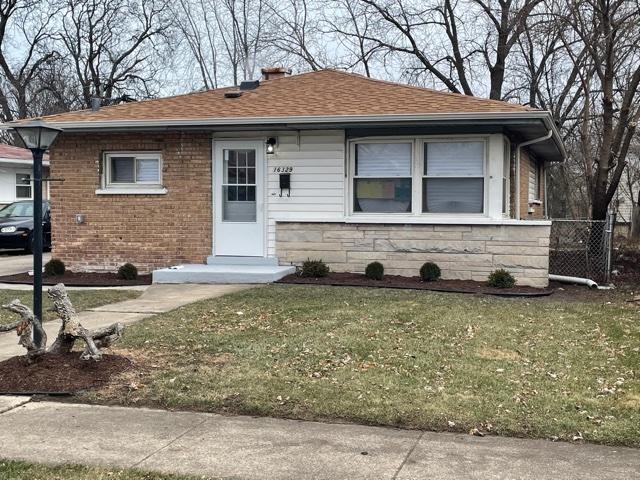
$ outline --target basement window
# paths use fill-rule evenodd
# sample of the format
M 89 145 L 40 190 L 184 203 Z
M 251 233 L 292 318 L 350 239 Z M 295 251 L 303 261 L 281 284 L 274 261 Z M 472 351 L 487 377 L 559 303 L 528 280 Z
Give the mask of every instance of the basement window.
M 102 169 L 102 188 L 95 193 L 150 194 L 167 193 L 162 184 L 162 158 L 160 152 L 109 152 L 104 154 Z

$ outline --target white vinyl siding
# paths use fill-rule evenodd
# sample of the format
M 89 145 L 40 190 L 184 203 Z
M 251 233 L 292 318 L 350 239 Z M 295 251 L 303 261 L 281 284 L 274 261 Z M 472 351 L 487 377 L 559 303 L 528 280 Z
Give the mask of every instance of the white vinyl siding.
M 275 256 L 276 221 L 280 220 L 299 221 L 307 221 L 316 219 L 320 221 L 343 221 L 345 206 L 345 141 L 344 132 L 340 130 L 322 131 L 322 130 L 290 132 L 247 132 L 242 135 L 219 133 L 215 138 L 265 138 L 275 136 L 278 140 L 274 154 L 265 155 L 267 168 L 266 180 L 267 238 L 267 256 Z M 291 167 L 291 196 L 284 194 L 280 197 L 279 174 L 276 170 L 283 167 Z

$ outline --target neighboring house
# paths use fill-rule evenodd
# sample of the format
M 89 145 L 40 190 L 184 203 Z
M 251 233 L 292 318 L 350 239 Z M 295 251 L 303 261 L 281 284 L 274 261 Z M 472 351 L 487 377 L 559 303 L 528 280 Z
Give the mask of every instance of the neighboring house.
M 335 271 L 363 271 L 367 263 L 379 259 L 389 274 L 416 275 L 423 261 L 437 261 L 445 278 L 485 280 L 489 272 L 501 267 L 512 271 L 522 285 L 547 286 L 550 221 L 544 220 L 544 163 L 564 160 L 564 150 L 550 113 L 513 104 L 375 80 L 331 69 L 291 76 L 282 68 L 263 69 L 263 80 L 232 87 L 50 116 L 44 120 L 64 130 L 51 150 L 52 175 L 65 181 L 51 184 L 54 254 L 75 270 L 113 270 L 125 262 L 133 262 L 143 271 L 180 264 L 197 264 L 155 274 L 157 281 L 219 281 L 236 267 L 247 275 L 242 279 L 260 281 L 260 268 L 240 268 L 242 264 L 297 265 L 309 258 L 322 258 Z M 291 270 L 273 267 L 271 280 Z
M 32 154 L 30 150 L 5 144 L 0 144 L 0 208 L 18 200 L 25 200 L 33 198 L 32 172 L 33 164 Z M 43 176 L 48 177 L 49 158 L 46 153 L 43 159 Z M 43 192 L 43 198 L 48 198 L 48 189 L 45 185 Z
M 621 188 L 619 187 L 616 193 L 613 204 L 616 215 L 616 221 L 615 234 L 627 237 L 630 234 L 633 214 L 633 201 L 628 188 Z M 640 192 L 637 186 L 633 196 L 637 198 Z

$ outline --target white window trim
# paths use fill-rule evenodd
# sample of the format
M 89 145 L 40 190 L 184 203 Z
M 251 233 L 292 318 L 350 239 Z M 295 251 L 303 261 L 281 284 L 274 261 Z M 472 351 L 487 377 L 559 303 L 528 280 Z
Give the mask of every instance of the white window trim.
M 346 197 L 345 206 L 345 217 L 356 220 L 368 218 L 375 219 L 382 222 L 388 219 L 404 219 L 408 221 L 425 218 L 455 218 L 454 222 L 458 223 L 464 219 L 476 219 L 488 217 L 489 189 L 489 151 L 490 135 L 417 135 L 411 136 L 381 136 L 353 138 L 348 141 L 348 173 L 346 177 L 345 193 Z M 484 180 L 483 189 L 483 213 L 422 213 L 422 183 L 424 178 L 424 144 L 439 142 L 463 142 L 465 141 L 482 141 L 484 145 L 483 176 Z M 392 213 L 358 212 L 354 211 L 354 184 L 355 174 L 355 149 L 357 143 L 408 143 L 412 143 L 412 211 L 405 213 Z
M 16 172 L 14 178 L 15 178 L 14 195 L 17 200 L 32 200 L 34 195 L 33 188 L 32 180 L 31 178 L 32 174 L 28 172 Z M 30 196 L 28 197 L 18 196 L 18 187 L 26 187 L 29 186 Z M 24 175 L 29 176 L 30 180 L 29 184 L 18 184 L 18 175 Z
M 100 188 L 94 193 L 103 195 L 126 194 L 150 195 L 167 194 L 167 189 L 162 185 L 163 161 L 163 157 L 161 152 L 157 151 L 105 151 L 102 156 L 102 167 L 101 171 Z M 158 170 L 159 182 L 111 183 L 111 157 L 133 157 L 135 163 L 140 159 L 158 159 Z M 136 166 L 134 166 L 134 175 L 137 170 Z

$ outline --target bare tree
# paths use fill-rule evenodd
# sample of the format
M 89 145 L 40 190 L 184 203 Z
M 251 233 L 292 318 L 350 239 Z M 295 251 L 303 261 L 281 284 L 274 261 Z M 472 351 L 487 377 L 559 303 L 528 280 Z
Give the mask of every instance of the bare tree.
M 177 5 L 172 8 L 175 15 L 175 21 L 183 40 L 186 42 L 193 61 L 201 79 L 202 84 L 206 89 L 219 87 L 219 33 L 215 24 L 214 5 L 208 0 L 180 0 Z
M 149 96 L 155 93 L 154 79 L 160 66 L 158 51 L 163 36 L 171 26 L 169 11 L 166 0 L 129 1 L 125 0 L 63 0 L 64 12 L 59 39 L 66 49 L 74 72 L 81 89 L 84 105 L 90 106 L 92 97 L 101 97 L 106 104 L 113 96 L 125 94 Z
M 378 22 L 377 35 L 363 35 L 365 39 L 376 42 L 378 46 L 393 52 L 408 56 L 414 60 L 417 66 L 413 68 L 413 75 L 428 74 L 452 92 L 473 95 L 481 89 L 483 83 L 489 85 L 489 98 L 502 99 L 506 72 L 507 61 L 520 37 L 526 29 L 527 22 L 535 8 L 543 0 L 501 0 L 494 2 L 483 0 L 439 0 L 425 4 L 410 0 L 358 0 L 369 7 L 369 14 Z M 487 72 L 488 82 L 477 81 L 478 72 Z M 352 31 L 345 34 L 357 37 L 359 33 Z
M 279 2 L 273 1 L 267 4 L 271 21 L 265 40 L 281 57 L 278 63 L 282 63 L 286 60 L 294 64 L 299 62 L 301 69 L 309 69 L 316 71 L 324 68 L 329 62 L 324 50 L 320 44 L 323 35 L 320 27 L 321 15 L 317 9 L 321 4 L 312 0 L 285 0 L 285 2 Z
M 580 145 L 579 156 L 584 160 L 584 169 L 591 193 L 591 216 L 595 219 L 604 219 L 627 165 L 627 157 L 640 115 L 640 96 L 638 89 L 640 82 L 640 24 L 637 20 L 640 16 L 640 7 L 637 1 L 619 0 L 582 0 L 570 3 L 557 15 L 569 28 L 563 30 L 563 42 L 566 47 L 567 59 L 576 71 L 575 80 L 581 87 L 581 100 L 575 102 L 573 123 Z M 567 114 L 566 121 L 572 119 Z
M 0 114 L 3 121 L 9 121 L 43 113 L 36 108 L 38 97 L 43 91 L 37 84 L 39 74 L 59 57 L 51 44 L 51 35 L 50 28 L 55 11 L 48 2 L 36 0 L 0 0 L 0 70 L 2 74 L 0 81 Z
M 221 49 L 225 54 L 225 60 L 232 73 L 233 84 L 237 85 L 240 81 L 254 78 L 257 57 L 265 47 L 264 34 L 267 7 L 264 0 L 219 0 L 211 2 L 222 45 Z

